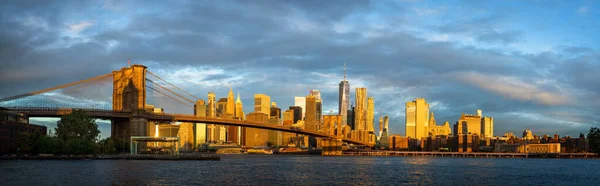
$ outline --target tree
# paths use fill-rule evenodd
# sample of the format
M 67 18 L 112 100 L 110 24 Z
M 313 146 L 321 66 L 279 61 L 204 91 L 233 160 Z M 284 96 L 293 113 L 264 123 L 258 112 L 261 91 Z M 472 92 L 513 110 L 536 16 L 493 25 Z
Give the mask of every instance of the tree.
M 592 127 L 589 132 L 587 136 L 589 142 L 589 146 L 592 152 L 599 153 L 600 153 L 600 128 L 594 127 Z
M 66 142 L 67 141 L 76 139 L 85 142 L 94 142 L 98 136 L 100 132 L 98 129 L 98 126 L 95 122 L 93 118 L 86 116 L 84 112 L 79 110 L 75 110 L 70 114 L 68 114 L 61 117 L 60 121 L 57 122 L 57 126 L 55 129 L 56 136 L 60 139 Z

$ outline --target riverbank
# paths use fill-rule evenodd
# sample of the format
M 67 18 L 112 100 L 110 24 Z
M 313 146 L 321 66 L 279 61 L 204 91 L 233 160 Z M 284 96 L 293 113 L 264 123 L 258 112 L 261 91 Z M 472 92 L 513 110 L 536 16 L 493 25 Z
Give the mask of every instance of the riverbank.
M 473 152 L 469 153 L 453 152 L 428 152 L 406 151 L 345 151 L 342 156 L 388 156 L 411 157 L 453 157 L 476 158 L 580 158 L 593 159 L 600 158 L 599 156 L 593 153 L 493 153 Z
M 19 156 L 15 155 L 7 156 L 0 156 L 0 160 L 159 160 L 182 161 L 182 160 L 189 161 L 189 160 L 196 161 L 220 161 L 220 157 L 215 155 L 152 155 L 128 155 L 122 154 L 124 155 L 43 155 L 31 156 L 25 155 Z

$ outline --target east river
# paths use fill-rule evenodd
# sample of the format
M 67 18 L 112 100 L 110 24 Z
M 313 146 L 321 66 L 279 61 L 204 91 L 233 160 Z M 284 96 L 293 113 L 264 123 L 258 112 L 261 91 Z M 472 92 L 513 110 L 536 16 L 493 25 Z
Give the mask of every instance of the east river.
M 600 185 L 600 159 L 532 159 L 468 158 L 426 157 L 338 157 L 263 155 L 222 155 L 220 161 L 155 161 L 133 160 L 81 160 L 65 161 L 49 160 L 45 161 L 23 160 L 0 161 L 0 185 L 156 185 Z

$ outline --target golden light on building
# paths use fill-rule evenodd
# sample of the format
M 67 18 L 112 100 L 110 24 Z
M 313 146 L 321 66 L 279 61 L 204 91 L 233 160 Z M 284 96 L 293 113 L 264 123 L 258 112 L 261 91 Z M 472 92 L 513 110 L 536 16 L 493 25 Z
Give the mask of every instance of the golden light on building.
M 367 102 L 367 109 L 366 126 L 367 124 L 366 130 L 370 132 L 374 132 L 374 98 L 372 97 L 368 97 Z
M 368 89 L 360 87 L 362 88 L 356 88 L 355 93 L 356 99 L 355 104 L 356 102 L 354 117 L 355 117 L 355 121 L 354 123 L 356 127 L 354 128 L 357 130 L 367 130 L 366 126 L 366 122 L 367 100 L 367 90 Z
M 270 102 L 270 97 L 264 94 L 255 94 L 254 98 L 255 100 L 254 107 L 254 111 L 262 113 L 267 114 L 268 117 L 270 117 L 270 106 L 271 100 Z
M 424 98 L 418 98 L 414 101 L 406 103 L 406 108 L 405 113 L 406 119 L 405 124 L 406 130 L 406 137 L 414 138 L 419 139 L 429 136 L 429 106 L 427 102 L 426 102 Z

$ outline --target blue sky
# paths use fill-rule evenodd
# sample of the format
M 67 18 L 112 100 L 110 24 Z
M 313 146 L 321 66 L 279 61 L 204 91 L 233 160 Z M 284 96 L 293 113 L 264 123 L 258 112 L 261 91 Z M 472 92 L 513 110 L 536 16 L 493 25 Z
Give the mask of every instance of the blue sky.
M 284 109 L 293 104 L 293 96 L 307 96 L 309 88 L 321 90 L 324 100 L 324 111 L 337 111 L 337 85 L 342 78 L 343 64 L 347 62 L 352 98 L 356 87 L 367 87 L 369 95 L 375 97 L 376 115 L 389 115 L 391 132 L 404 134 L 404 103 L 422 96 L 429 102 L 439 124 L 445 121 L 453 123 L 464 113 L 472 113 L 481 108 L 485 116 L 495 116 L 495 135 L 501 135 L 505 132 L 519 133 L 528 128 L 537 134 L 579 135 L 600 124 L 600 85 L 596 81 L 600 79 L 599 24 L 599 4 L 595 1 L 439 1 L 413 0 L 381 1 L 208 1 L 89 1 L 57 1 L 49 2 L 13 1 L 0 5 L 0 97 L 15 95 L 108 73 L 125 66 L 128 60 L 148 66 L 149 70 L 204 100 L 209 90 L 224 98 L 230 87 L 240 93 L 247 113 L 252 111 L 253 95 L 261 92 L 268 95 Z M 156 98 L 149 101 L 175 113 L 192 113 L 190 109 Z M 107 95 L 89 93 L 85 99 L 110 103 Z M 96 89 L 91 92 L 110 92 L 110 86 Z M 75 91 L 63 91 L 58 94 L 75 96 Z M 109 125 L 102 124 L 103 137 L 109 130 Z M 48 125 L 54 121 L 39 121 Z

